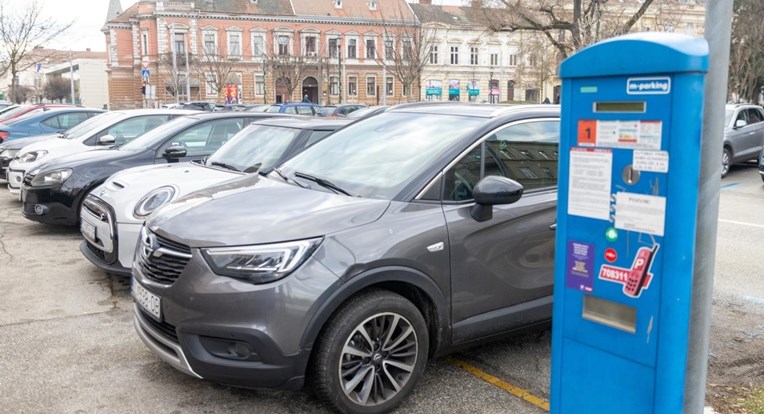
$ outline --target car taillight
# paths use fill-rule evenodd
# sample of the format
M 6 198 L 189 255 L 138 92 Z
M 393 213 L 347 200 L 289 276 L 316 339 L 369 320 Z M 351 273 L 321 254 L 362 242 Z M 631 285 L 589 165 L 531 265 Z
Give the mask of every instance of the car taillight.
M 9 132 L 5 131 L 0 131 L 0 142 L 2 142 L 9 136 Z

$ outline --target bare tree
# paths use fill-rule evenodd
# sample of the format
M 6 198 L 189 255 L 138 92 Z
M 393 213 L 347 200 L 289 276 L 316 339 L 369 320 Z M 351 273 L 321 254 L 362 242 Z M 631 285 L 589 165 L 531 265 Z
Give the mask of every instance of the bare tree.
M 551 46 L 545 37 L 534 33 L 528 33 L 522 40 L 525 55 L 521 57 L 520 61 L 516 69 L 516 84 L 521 86 L 527 90 L 531 89 L 537 92 L 532 96 L 527 96 L 525 100 L 535 103 L 541 103 L 543 98 L 546 83 L 549 79 L 553 79 L 557 74 L 557 67 L 561 60 L 560 53 L 555 53 L 555 50 L 550 50 Z
M 46 99 L 53 101 L 57 101 L 61 102 L 70 95 L 70 82 L 59 75 L 48 79 L 44 87 L 44 95 Z
M 43 7 L 39 0 L 32 0 L 20 6 L 9 7 L 6 0 L 0 0 L 0 77 L 10 72 L 12 81 L 10 95 L 16 97 L 15 90 L 18 86 L 18 74 L 34 65 L 36 61 L 51 57 L 42 55 L 40 51 L 43 46 L 68 30 L 74 22 L 62 23 L 51 18 L 47 18 L 42 15 Z
M 300 55 L 281 54 L 273 51 L 273 48 L 268 48 L 266 64 L 275 82 L 282 81 L 287 90 L 289 99 L 294 98 L 294 91 L 305 77 L 318 71 L 318 63 L 313 61 L 308 61 L 304 56 Z
M 761 0 L 734 0 L 734 14 L 731 38 L 731 43 L 729 67 L 728 95 L 737 99 L 757 103 L 763 90 L 763 4 Z
M 605 0 L 471 0 L 472 11 L 477 19 L 487 25 L 491 31 L 530 31 L 542 33 L 554 47 L 555 46 L 564 58 L 576 51 L 603 38 L 609 37 L 630 32 L 633 27 L 646 12 L 655 0 L 645 0 L 635 9 L 626 9 L 624 2 L 611 7 Z
M 215 51 L 203 46 L 199 55 L 193 60 L 193 64 L 198 72 L 202 74 L 203 78 L 203 82 L 210 86 L 217 94 L 219 101 L 225 98 L 223 92 L 226 85 L 239 82 L 234 73 L 234 68 L 241 59 L 241 50 L 226 56 L 219 48 Z
M 383 33 L 383 47 L 378 49 L 375 59 L 377 63 L 384 66 L 386 72 L 392 76 L 405 87 L 406 102 L 411 102 L 415 85 L 417 89 L 415 96 L 419 99 L 422 87 L 421 83 L 423 73 L 429 61 L 431 50 L 435 43 L 436 35 L 434 26 L 423 25 L 416 20 L 406 19 L 404 11 L 400 8 L 394 14 L 394 19 L 383 19 L 382 23 Z

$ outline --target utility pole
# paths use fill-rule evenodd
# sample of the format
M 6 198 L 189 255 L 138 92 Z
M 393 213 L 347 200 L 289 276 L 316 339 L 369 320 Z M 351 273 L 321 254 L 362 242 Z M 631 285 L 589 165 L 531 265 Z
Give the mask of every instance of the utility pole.
M 76 104 L 75 99 L 74 73 L 73 68 L 72 56 L 72 52 L 70 48 L 69 53 L 70 75 L 70 85 L 71 101 L 73 105 Z

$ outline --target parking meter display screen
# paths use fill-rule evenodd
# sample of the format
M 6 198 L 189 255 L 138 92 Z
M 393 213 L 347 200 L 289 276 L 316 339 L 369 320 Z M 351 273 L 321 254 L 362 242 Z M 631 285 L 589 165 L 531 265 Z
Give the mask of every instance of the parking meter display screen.
M 594 112 L 599 113 L 607 112 L 618 113 L 644 113 L 646 110 L 646 102 L 642 101 L 638 102 L 594 102 Z

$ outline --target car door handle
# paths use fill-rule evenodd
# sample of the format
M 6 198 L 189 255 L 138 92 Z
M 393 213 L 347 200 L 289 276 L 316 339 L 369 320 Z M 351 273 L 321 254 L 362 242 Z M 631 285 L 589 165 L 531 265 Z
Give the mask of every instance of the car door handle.
M 549 226 L 549 229 L 555 231 L 557 226 L 557 223 L 553 223 L 553 224 Z

